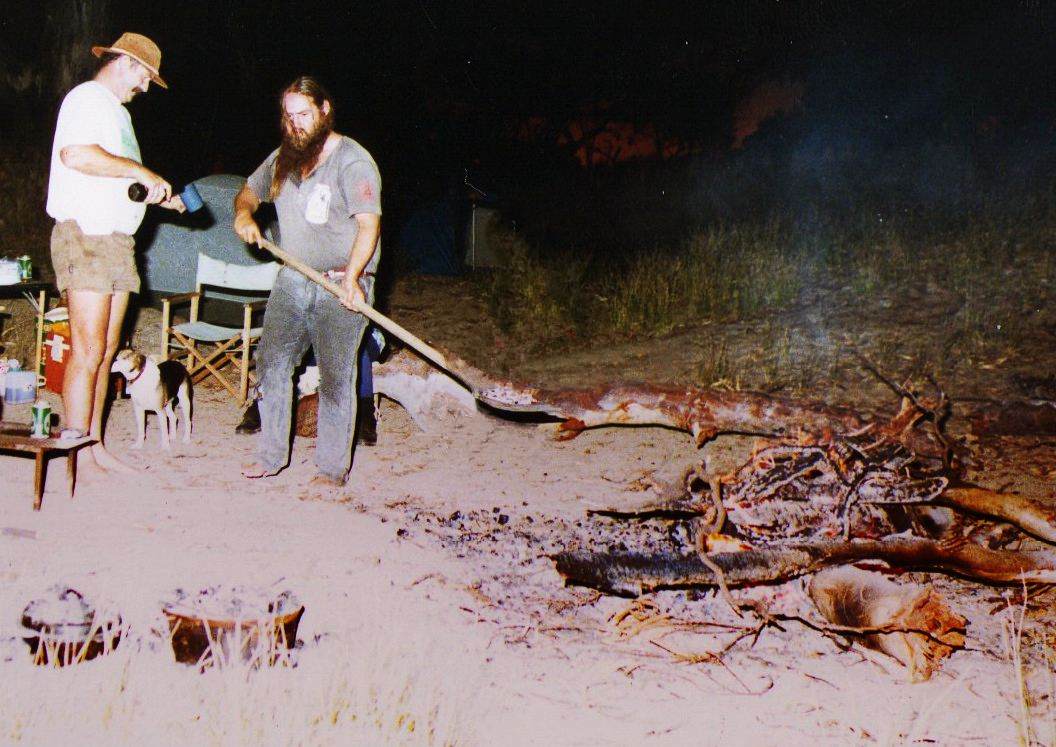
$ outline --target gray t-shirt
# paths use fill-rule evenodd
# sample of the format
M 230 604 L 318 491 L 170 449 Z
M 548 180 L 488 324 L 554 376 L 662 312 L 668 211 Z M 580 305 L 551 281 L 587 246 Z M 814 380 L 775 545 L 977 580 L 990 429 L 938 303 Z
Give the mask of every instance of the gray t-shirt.
M 340 143 L 323 164 L 304 181 L 298 173 L 288 176 L 275 202 L 283 248 L 318 271 L 342 270 L 346 268 L 358 229 L 354 216 L 360 213 L 381 214 L 381 178 L 373 158 L 360 144 L 343 135 Z M 270 201 L 270 189 L 277 149 L 246 180 L 249 187 L 261 201 Z M 364 271 L 374 273 L 380 259 L 380 243 Z

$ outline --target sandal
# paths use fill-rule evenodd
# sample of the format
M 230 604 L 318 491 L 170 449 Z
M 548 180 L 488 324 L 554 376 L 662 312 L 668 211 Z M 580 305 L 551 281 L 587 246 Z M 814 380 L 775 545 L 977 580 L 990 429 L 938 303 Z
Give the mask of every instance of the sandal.
M 71 441 L 83 439 L 88 437 L 88 433 L 79 429 L 73 428 L 65 428 L 59 432 L 58 440 L 63 441 Z

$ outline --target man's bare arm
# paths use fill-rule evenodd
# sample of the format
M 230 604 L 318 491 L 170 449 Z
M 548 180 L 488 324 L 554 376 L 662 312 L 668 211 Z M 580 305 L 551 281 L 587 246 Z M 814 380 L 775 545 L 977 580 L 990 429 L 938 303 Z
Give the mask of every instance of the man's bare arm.
M 259 226 L 253 217 L 261 202 L 248 184 L 243 186 L 235 198 L 234 205 L 234 217 L 233 226 L 236 233 L 245 242 L 261 246 L 263 239 Z
M 380 233 L 380 215 L 368 213 L 358 213 L 354 217 L 358 225 L 358 232 L 352 247 L 343 285 L 347 297 L 342 301 L 346 307 L 352 309 L 357 301 L 366 305 L 365 297 L 359 283 L 363 271 L 374 255 Z
M 169 201 L 172 196 L 172 189 L 170 184 L 160 176 L 137 161 L 113 154 L 96 144 L 88 145 L 69 145 L 60 150 L 60 161 L 67 167 L 91 176 L 113 177 L 134 179 L 148 188 L 146 203 L 155 204 Z

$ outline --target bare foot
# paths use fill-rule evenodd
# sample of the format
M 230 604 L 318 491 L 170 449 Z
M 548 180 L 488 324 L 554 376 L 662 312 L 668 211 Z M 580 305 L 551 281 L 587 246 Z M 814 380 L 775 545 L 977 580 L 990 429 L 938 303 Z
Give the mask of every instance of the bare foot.
M 345 479 L 335 478 L 322 473 L 318 473 L 310 480 L 309 485 L 313 487 L 334 488 L 343 488 L 345 484 Z
M 248 479 L 255 479 L 273 476 L 280 472 L 282 468 L 273 470 L 265 468 L 256 462 L 242 465 L 241 474 Z
M 307 492 L 310 494 L 334 495 L 342 492 L 345 485 L 345 479 L 337 478 L 321 473 L 317 473 L 309 482 L 307 486 Z
M 98 467 L 108 472 L 132 475 L 139 474 L 140 470 L 120 460 L 108 451 L 101 444 L 97 443 L 90 447 L 92 455 Z
M 76 478 L 78 483 L 84 482 L 91 483 L 97 482 L 106 479 L 108 472 L 98 464 L 91 448 L 83 449 L 77 460 L 77 473 Z
M 342 479 L 337 479 L 327 475 L 320 473 L 314 476 L 300 493 L 297 498 L 302 501 L 314 501 L 337 498 L 342 493 L 346 481 Z

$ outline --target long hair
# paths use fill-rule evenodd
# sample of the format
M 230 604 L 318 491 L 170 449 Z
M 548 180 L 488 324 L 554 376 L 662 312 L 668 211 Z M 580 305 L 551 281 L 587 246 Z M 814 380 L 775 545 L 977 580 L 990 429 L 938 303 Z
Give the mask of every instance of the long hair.
M 306 164 L 314 164 L 322 150 L 328 135 L 333 130 L 335 108 L 329 93 L 318 80 L 310 76 L 299 76 L 283 90 L 279 96 L 280 120 L 280 128 L 283 138 L 275 164 L 270 189 L 270 199 L 274 200 L 279 194 L 288 175 L 296 169 Z M 295 147 L 288 139 L 285 126 L 285 112 L 282 105 L 285 96 L 292 93 L 303 95 L 322 111 L 324 102 L 330 102 L 329 111 L 322 114 L 318 136 L 313 138 L 301 148 Z

